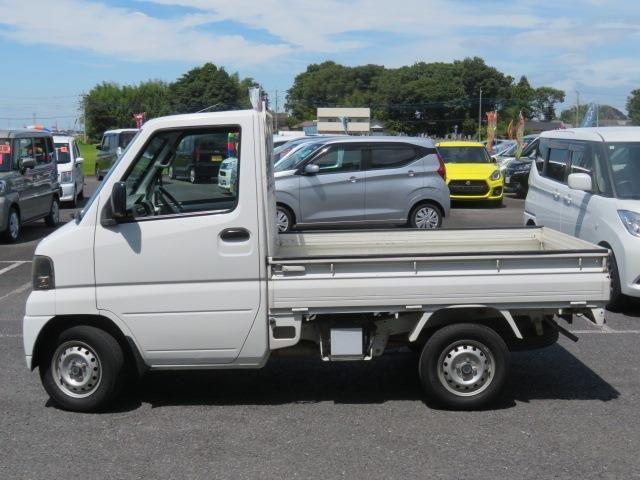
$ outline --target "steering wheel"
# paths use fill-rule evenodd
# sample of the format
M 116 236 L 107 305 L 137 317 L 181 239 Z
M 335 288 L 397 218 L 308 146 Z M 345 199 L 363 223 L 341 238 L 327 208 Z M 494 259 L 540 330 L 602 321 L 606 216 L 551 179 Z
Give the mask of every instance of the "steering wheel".
M 157 191 L 165 204 L 168 205 L 172 213 L 183 213 L 184 211 L 180 204 L 171 193 L 170 193 L 163 187 L 159 185 Z

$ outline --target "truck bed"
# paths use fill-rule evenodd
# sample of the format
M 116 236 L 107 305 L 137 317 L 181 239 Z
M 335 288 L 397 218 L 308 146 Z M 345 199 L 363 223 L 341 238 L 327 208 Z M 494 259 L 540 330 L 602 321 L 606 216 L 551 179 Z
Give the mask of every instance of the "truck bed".
M 608 250 L 559 232 L 541 227 L 527 228 L 443 230 L 426 231 L 414 230 L 305 232 L 279 235 L 274 256 L 269 258 L 270 292 L 270 307 L 273 314 L 299 310 L 320 313 L 327 311 L 388 311 L 427 310 L 448 305 L 486 305 L 501 309 L 534 308 L 603 307 L 609 296 L 609 280 L 607 266 Z

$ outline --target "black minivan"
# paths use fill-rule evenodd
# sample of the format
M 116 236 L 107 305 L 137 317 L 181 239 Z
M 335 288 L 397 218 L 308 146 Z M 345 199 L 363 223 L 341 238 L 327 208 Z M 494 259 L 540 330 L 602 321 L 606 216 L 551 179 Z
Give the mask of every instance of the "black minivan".
M 201 135 L 189 135 L 177 146 L 175 159 L 169 170 L 169 177 L 177 179 L 186 179 L 192 183 L 204 182 L 208 182 L 217 180 L 221 162 L 227 157 L 227 134 L 203 134 Z
M 53 227 L 59 223 L 59 204 L 60 192 L 56 162 L 56 154 L 52 134 L 45 131 L 24 129 L 22 130 L 0 130 L 0 234 L 6 242 L 15 242 L 18 238 L 23 224 L 44 218 L 47 225 Z

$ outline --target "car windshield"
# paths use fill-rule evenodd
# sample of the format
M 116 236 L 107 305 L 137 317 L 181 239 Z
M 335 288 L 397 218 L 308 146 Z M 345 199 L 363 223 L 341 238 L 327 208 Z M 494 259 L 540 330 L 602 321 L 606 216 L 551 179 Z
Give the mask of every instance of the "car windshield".
M 445 163 L 491 163 L 491 160 L 484 147 L 479 146 L 457 147 L 452 147 L 444 146 L 437 149 Z
M 640 199 L 640 142 L 631 142 L 629 143 L 613 143 L 605 144 L 605 148 L 611 168 L 613 181 L 615 188 L 617 198 L 624 199 Z
M 122 149 L 126 148 L 137 133 L 137 131 L 129 131 L 125 132 L 121 132 L 119 136 L 119 145 Z
M 69 143 L 55 143 L 55 147 L 57 155 L 57 164 L 63 164 L 70 163 L 71 160 L 70 147 Z
M 312 143 L 304 144 L 291 151 L 277 162 L 274 167 L 274 171 L 278 172 L 295 169 L 306 159 L 324 145 L 324 141 L 319 143 Z
M 0 138 L 0 172 L 4 172 L 9 171 L 10 167 L 11 149 L 11 140 L 4 138 Z

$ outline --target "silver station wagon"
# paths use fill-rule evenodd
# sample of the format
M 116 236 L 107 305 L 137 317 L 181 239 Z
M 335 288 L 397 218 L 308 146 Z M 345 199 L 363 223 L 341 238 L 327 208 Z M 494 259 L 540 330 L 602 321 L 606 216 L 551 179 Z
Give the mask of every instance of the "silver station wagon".
M 279 232 L 286 232 L 295 226 L 380 225 L 393 225 L 406 224 L 412 228 L 431 229 L 440 227 L 444 217 L 449 214 L 450 204 L 449 191 L 445 181 L 445 167 L 430 139 L 403 137 L 337 137 L 305 143 L 277 162 L 274 167 L 277 205 L 277 223 Z

